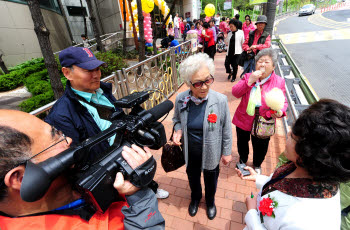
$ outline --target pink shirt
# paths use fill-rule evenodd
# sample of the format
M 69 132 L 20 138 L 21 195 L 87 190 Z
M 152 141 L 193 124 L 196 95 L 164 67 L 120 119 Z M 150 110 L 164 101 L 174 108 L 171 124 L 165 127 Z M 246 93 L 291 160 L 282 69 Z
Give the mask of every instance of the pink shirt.
M 235 112 L 232 123 L 238 127 L 246 131 L 251 131 L 254 119 L 254 116 L 249 116 L 246 112 L 247 107 L 251 90 L 255 84 L 255 83 L 250 86 L 248 84 L 249 76 L 253 73 L 247 73 L 237 84 L 232 87 L 232 92 L 233 96 L 237 98 L 241 98 L 241 101 Z M 261 86 L 261 91 L 262 95 L 261 100 L 261 106 L 259 110 L 260 115 L 266 118 L 271 118 L 270 108 L 266 105 L 265 98 L 265 93 L 270 91 L 271 89 L 276 87 L 281 89 L 286 96 L 285 84 L 285 80 L 277 75 L 273 71 L 271 76 L 266 82 L 266 83 Z M 286 115 L 286 111 L 288 106 L 288 103 L 285 95 L 285 101 L 284 106 L 282 110 L 284 116 Z
M 246 24 L 247 23 L 243 23 L 242 29 L 244 33 L 244 38 L 246 38 L 248 36 L 249 32 L 255 30 L 255 28 L 253 24 L 251 22 L 248 27 Z
M 170 35 L 174 36 L 174 29 L 172 28 L 168 28 L 168 37 Z
M 222 21 L 221 23 L 220 21 L 219 28 L 222 32 L 227 33 L 229 29 L 226 22 L 224 21 Z

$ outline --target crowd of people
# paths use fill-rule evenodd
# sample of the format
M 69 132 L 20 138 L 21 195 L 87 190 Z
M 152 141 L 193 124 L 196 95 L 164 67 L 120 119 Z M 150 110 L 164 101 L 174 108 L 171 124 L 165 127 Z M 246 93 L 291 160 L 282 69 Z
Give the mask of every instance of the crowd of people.
M 196 34 L 204 47 L 203 51 L 190 56 L 179 65 L 179 73 L 189 89 L 176 96 L 173 120 L 174 130 L 173 139 L 174 145 L 182 145 L 191 196 L 188 212 L 191 217 L 196 216 L 202 196 L 201 173 L 204 177 L 206 210 L 208 219 L 214 219 L 217 213 L 215 198 L 221 162 L 226 165 L 232 161 L 232 144 L 237 143 L 240 164 L 248 161 L 250 139 L 253 147 L 253 165 L 244 167 L 249 174 L 245 176 L 237 169 L 238 176 L 245 180 L 255 181 L 260 192 L 246 199 L 247 212 L 245 218 L 246 229 L 340 229 L 340 207 L 339 184 L 350 180 L 350 108 L 336 101 L 325 99 L 315 103 L 301 113 L 288 135 L 285 152 L 288 162 L 275 170 L 270 176 L 261 175 L 261 166 L 267 152 L 271 135 L 264 123 L 275 125 L 276 120 L 286 115 L 287 105 L 285 80 L 276 74 L 277 54 L 270 47 L 270 35 L 264 31 L 267 20 L 263 15 L 258 17 L 255 28 L 247 14 L 243 24 L 237 18 L 228 20 L 224 17 L 218 22 L 219 15 L 208 22 L 200 20 L 193 23 L 184 22 L 180 20 L 167 28 L 171 42 L 181 34 L 185 37 Z M 122 110 L 116 106 L 111 84 L 102 82 L 100 67 L 105 64 L 96 58 L 88 48 L 70 47 L 58 54 L 64 76 L 68 79 L 64 95 L 57 101 L 44 121 L 24 112 L 5 110 L 0 110 L 0 229 L 165 229 L 165 221 L 158 208 L 157 198 L 164 198 L 168 196 L 161 197 L 157 182 L 152 181 L 148 187 L 138 188 L 125 179 L 120 171 L 115 175 L 113 186 L 122 196 L 122 200 L 111 204 L 105 213 L 95 212 L 70 183 L 68 175 L 64 174 L 55 178 L 42 198 L 34 202 L 29 203 L 22 200 L 20 191 L 27 165 L 37 164 L 57 155 L 71 146 L 81 142 L 111 127 L 110 114 Z M 214 55 L 218 30 L 223 31 L 228 47 L 225 65 L 229 80 L 235 80 L 239 63 L 245 67 L 241 80 L 232 86 L 232 96 L 241 99 L 231 121 L 228 97 L 209 88 L 215 81 Z M 153 158 L 150 149 L 134 145 L 123 147 L 122 156 L 133 170 Z M 117 142 L 119 138 L 115 135 L 97 144 L 85 153 L 87 158 L 96 159 Z M 273 90 L 282 91 L 282 108 L 275 110 L 267 103 L 267 93 Z M 261 133 L 252 132 L 253 126 L 261 125 Z M 236 140 L 232 134 L 232 123 L 236 129 Z

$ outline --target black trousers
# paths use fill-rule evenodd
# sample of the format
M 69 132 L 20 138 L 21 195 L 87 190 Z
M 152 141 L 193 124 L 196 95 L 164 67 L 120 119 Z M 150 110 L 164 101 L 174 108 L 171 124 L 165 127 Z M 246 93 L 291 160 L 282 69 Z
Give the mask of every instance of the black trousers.
M 215 45 L 208 47 L 204 48 L 204 53 L 207 53 L 211 59 L 212 58 L 214 61 L 214 57 L 216 52 L 216 45 Z
M 241 129 L 238 127 L 236 127 L 237 139 L 237 144 L 238 152 L 240 156 L 240 160 L 245 163 L 247 162 L 249 153 L 249 144 L 250 136 L 252 140 L 253 152 L 253 165 L 256 167 L 260 167 L 265 158 L 267 152 L 270 139 L 271 138 L 264 139 L 260 139 L 252 135 L 250 131 L 246 131 Z
M 237 55 L 230 56 L 226 56 L 225 61 L 225 65 L 226 73 L 230 74 L 232 75 L 232 79 L 235 79 L 237 74 L 238 69 L 238 65 L 237 61 L 239 57 L 239 54 L 235 54 Z M 232 71 L 231 69 L 232 66 Z
M 188 177 L 189 183 L 191 190 L 191 200 L 195 200 L 200 201 L 202 197 L 201 176 L 201 160 L 198 159 L 198 160 L 190 162 L 189 160 L 188 165 L 186 171 Z M 219 174 L 219 164 L 215 169 L 211 170 L 203 170 L 205 189 L 205 198 L 207 207 L 209 206 L 213 206 L 215 202 L 215 195 L 217 187 L 217 183 Z

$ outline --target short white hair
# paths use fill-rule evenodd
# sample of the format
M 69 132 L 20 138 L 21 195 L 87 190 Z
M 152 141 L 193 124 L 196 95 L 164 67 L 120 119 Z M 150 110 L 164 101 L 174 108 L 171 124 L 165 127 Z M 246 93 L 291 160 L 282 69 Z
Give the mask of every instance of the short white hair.
M 212 59 L 205 53 L 198 53 L 190 56 L 181 63 L 179 67 L 179 72 L 180 76 L 188 86 L 190 86 L 193 75 L 197 73 L 203 66 L 207 66 L 211 75 L 214 76 L 215 72 L 215 67 L 213 59 Z

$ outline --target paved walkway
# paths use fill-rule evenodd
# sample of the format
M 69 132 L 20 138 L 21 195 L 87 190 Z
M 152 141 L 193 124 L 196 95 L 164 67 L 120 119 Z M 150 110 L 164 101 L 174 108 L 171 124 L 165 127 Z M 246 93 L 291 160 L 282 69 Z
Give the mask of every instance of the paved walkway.
M 188 215 L 188 208 L 190 201 L 190 190 L 184 166 L 175 172 L 167 173 L 162 169 L 160 160 L 161 150 L 154 153 L 158 166 L 155 179 L 163 189 L 167 190 L 170 194 L 169 198 L 163 200 L 159 200 L 159 208 L 166 221 L 166 230 L 186 230 L 199 229 L 203 230 L 214 229 L 221 229 L 238 230 L 244 228 L 244 216 L 246 212 L 245 197 L 250 196 L 250 192 L 256 192 L 255 183 L 247 181 L 243 181 L 239 178 L 234 170 L 235 164 L 239 157 L 237 151 L 235 126 L 232 124 L 233 138 L 233 161 L 228 166 L 220 165 L 220 173 L 216 195 L 217 217 L 213 220 L 209 220 L 206 215 L 206 210 L 204 198 L 204 190 L 203 191 L 203 197 L 197 214 L 194 218 Z M 232 83 L 227 80 L 227 74 L 225 73 L 224 62 L 226 53 L 215 55 L 215 64 L 216 68 L 215 81 L 211 88 L 212 89 L 228 96 L 230 111 L 232 117 L 240 101 L 232 96 L 231 91 L 232 86 L 238 81 Z M 285 139 L 282 122 L 278 120 L 277 125 L 276 133 L 271 139 L 267 155 L 265 160 L 262 165 L 262 173 L 268 175 L 272 172 L 276 165 L 279 154 L 284 151 Z M 173 110 L 163 123 L 166 129 L 167 136 L 169 139 L 172 128 L 172 123 L 171 119 L 173 115 Z M 180 89 L 171 99 L 174 103 L 177 94 L 188 89 L 184 84 Z M 248 165 L 252 165 L 252 150 L 249 156 Z M 204 188 L 203 176 L 202 178 L 202 187 Z

